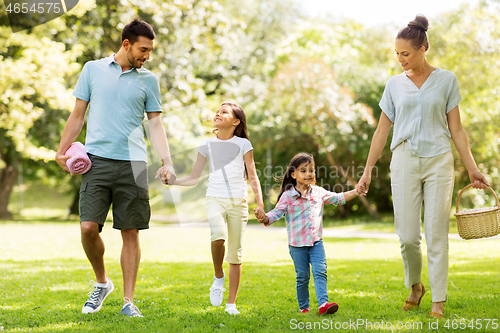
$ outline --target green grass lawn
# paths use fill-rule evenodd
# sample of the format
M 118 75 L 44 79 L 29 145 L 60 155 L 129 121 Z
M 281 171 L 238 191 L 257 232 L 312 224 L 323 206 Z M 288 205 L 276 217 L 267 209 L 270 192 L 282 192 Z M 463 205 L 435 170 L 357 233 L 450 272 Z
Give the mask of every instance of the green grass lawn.
M 87 297 L 88 281 L 95 278 L 80 246 L 78 221 L 51 223 L 33 221 L 29 223 L 6 222 L 0 224 L 0 331 L 13 332 L 226 332 L 246 331 L 250 332 L 317 331 L 321 329 L 346 332 L 411 332 L 453 332 L 499 331 L 489 322 L 489 328 L 485 330 L 488 318 L 500 322 L 500 239 L 472 241 L 450 241 L 449 301 L 445 305 L 446 320 L 437 321 L 428 317 L 431 307 L 431 295 L 426 293 L 420 309 L 406 313 L 400 310 L 408 293 L 403 284 L 403 270 L 399 252 L 399 241 L 390 239 L 324 239 L 328 260 L 329 292 L 330 300 L 340 304 L 339 313 L 326 317 L 318 317 L 313 284 L 311 279 L 311 314 L 299 314 L 295 293 L 295 275 L 293 265 L 288 253 L 286 232 L 281 228 L 250 225 L 245 233 L 243 277 L 237 302 L 240 316 L 228 316 L 223 306 L 216 308 L 210 305 L 209 292 L 213 276 L 209 245 L 209 229 L 205 226 L 182 228 L 177 224 L 153 224 L 150 230 L 141 232 L 142 257 L 135 297 L 135 301 L 145 318 L 129 318 L 119 315 L 123 293 L 119 260 L 121 241 L 119 232 L 106 225 L 102 235 L 106 245 L 106 262 L 109 275 L 115 284 L 115 290 L 107 299 L 101 311 L 91 315 L 81 315 L 81 308 Z M 423 282 L 428 287 L 427 269 L 425 260 Z

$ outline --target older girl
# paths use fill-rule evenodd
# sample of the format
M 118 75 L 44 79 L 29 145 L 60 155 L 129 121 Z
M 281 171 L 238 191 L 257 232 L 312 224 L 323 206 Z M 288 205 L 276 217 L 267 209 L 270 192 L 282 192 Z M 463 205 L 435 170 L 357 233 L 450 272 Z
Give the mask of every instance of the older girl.
M 258 204 L 257 211 L 263 210 L 263 201 L 260 183 L 256 171 L 253 155 L 253 148 L 248 138 L 246 119 L 243 109 L 234 103 L 223 103 L 219 108 L 214 116 L 213 121 L 216 137 L 204 141 L 199 148 L 197 158 L 191 175 L 176 180 L 173 185 L 193 186 L 197 184 L 208 159 L 210 172 L 206 200 L 206 209 L 211 232 L 211 249 L 215 275 L 213 283 L 210 289 L 210 299 L 213 306 L 221 306 L 223 298 L 225 275 L 223 268 L 223 261 L 226 250 L 225 243 L 227 237 L 227 254 L 226 259 L 229 263 L 229 293 L 225 311 L 234 315 L 241 313 L 237 310 L 235 303 L 240 282 L 242 269 L 242 238 L 248 219 L 248 212 L 246 178 L 248 178 Z

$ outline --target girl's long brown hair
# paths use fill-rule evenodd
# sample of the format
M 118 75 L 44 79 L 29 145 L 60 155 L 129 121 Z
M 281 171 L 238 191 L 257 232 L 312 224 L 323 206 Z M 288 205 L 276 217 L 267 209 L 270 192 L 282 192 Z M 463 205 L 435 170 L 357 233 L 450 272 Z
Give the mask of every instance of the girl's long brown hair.
M 234 115 L 240 122 L 235 129 L 234 134 L 236 136 L 249 140 L 249 137 L 247 127 L 247 123 L 246 116 L 242 108 L 236 104 L 229 102 L 225 102 L 220 105 L 222 106 L 226 105 L 230 107 L 233 112 Z M 213 133 L 217 134 L 218 129 L 215 129 Z

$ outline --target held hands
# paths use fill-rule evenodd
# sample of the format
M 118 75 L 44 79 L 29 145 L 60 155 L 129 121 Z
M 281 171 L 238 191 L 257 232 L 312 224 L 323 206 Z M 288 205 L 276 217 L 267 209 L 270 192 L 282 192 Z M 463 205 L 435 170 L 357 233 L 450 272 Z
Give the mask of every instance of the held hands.
M 355 189 L 345 192 L 343 192 L 343 195 L 346 202 L 350 201 L 359 196 L 365 196 L 366 194 L 363 187 L 358 183 Z
M 263 207 L 259 206 L 258 207 L 254 209 L 254 213 L 259 223 L 264 223 L 262 224 L 266 225 L 269 223 L 269 220 L 264 211 Z
M 359 183 L 358 183 L 355 188 L 355 190 L 354 190 L 357 196 L 366 196 L 367 191 L 365 190 L 365 186 Z
M 359 195 L 366 195 L 368 192 L 369 186 L 371 182 L 371 176 L 368 176 L 364 174 L 361 178 L 356 186 L 356 191 L 358 194 Z
M 479 170 L 476 170 L 472 172 L 469 172 L 469 177 L 471 181 L 472 187 L 476 189 L 484 189 L 487 187 L 485 186 L 490 186 L 485 177 Z
M 173 165 L 165 165 L 161 167 L 160 167 L 157 172 L 155 178 L 156 180 L 159 176 L 161 181 L 161 182 L 166 185 L 173 185 L 176 179 L 176 175 L 174 170 Z

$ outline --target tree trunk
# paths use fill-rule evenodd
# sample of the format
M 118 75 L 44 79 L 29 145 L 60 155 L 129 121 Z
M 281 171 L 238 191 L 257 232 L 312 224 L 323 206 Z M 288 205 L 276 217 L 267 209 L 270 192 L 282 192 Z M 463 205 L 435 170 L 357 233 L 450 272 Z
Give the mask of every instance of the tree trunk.
M 72 203 L 69 209 L 69 214 L 72 215 L 79 215 L 79 199 L 80 195 L 79 194 L 80 190 L 81 189 L 77 188 L 74 193 Z
M 0 169 L 0 220 L 7 220 L 12 219 L 12 214 L 8 210 L 8 205 L 11 193 L 16 180 L 17 170 L 13 166 L 7 165 L 4 169 Z

